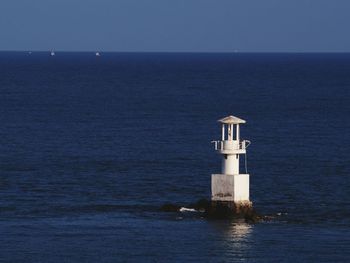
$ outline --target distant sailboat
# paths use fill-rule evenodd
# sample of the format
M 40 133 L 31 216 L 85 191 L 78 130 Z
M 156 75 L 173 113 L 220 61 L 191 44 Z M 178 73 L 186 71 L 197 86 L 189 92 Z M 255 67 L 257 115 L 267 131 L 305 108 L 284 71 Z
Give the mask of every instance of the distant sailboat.
M 53 51 L 51 51 L 50 55 L 53 56 L 55 56 L 55 52 Z
M 97 52 L 94 54 L 98 57 L 101 55 L 99 54 L 101 53 Z

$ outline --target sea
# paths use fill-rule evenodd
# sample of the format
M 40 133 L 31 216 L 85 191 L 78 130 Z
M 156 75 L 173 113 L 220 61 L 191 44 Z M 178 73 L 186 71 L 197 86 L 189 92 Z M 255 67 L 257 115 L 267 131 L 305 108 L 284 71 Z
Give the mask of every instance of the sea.
M 0 52 L 0 262 L 350 262 L 350 54 L 340 53 L 103 53 L 97 58 L 94 52 L 58 52 L 52 57 L 49 52 Z M 184 206 L 203 198 L 210 199 L 210 175 L 221 171 L 221 160 L 210 141 L 220 139 L 221 129 L 217 120 L 231 114 L 247 121 L 241 127 L 241 137 L 251 141 L 247 154 L 247 167 L 251 182 L 250 197 L 257 212 L 272 219 L 253 224 L 238 220 L 208 220 L 199 211 L 161 212 L 160 207 L 168 203 Z

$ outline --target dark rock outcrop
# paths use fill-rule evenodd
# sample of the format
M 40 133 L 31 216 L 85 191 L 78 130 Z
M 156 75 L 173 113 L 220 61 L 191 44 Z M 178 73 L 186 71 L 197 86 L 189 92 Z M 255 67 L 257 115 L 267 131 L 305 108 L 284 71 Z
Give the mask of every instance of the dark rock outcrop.
M 165 212 L 178 212 L 180 210 L 181 206 L 173 204 L 167 203 L 169 204 L 164 204 L 160 209 L 160 211 Z
M 209 208 L 205 212 L 206 217 L 212 219 L 245 219 L 246 222 L 255 223 L 263 218 L 257 214 L 253 207 L 251 202 L 246 202 L 238 203 L 226 201 L 211 201 Z
M 205 199 L 199 199 L 196 203 L 185 205 L 165 204 L 159 209 L 164 212 L 179 212 L 182 207 L 193 208 L 199 212 L 203 212 L 204 217 L 210 219 L 243 219 L 249 223 L 255 223 L 261 220 L 264 220 L 264 217 L 259 215 L 253 208 L 252 203 L 250 202 L 237 203 L 225 201 L 209 201 Z

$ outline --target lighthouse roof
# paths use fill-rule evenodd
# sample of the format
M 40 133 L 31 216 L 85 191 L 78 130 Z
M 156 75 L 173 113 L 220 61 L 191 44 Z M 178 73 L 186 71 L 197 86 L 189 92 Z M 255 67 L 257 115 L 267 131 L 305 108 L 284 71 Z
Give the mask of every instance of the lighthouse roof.
M 226 124 L 239 124 L 246 123 L 246 121 L 237 117 L 231 115 L 229 116 L 228 116 L 224 118 L 218 120 L 218 122 Z

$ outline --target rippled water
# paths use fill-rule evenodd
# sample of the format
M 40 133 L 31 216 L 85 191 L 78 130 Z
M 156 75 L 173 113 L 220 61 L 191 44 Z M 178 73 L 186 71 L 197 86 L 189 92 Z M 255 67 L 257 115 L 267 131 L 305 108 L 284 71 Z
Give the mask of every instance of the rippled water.
M 55 57 L 35 52 L 30 55 L 23 53 L 0 53 L 0 260 L 6 262 L 199 262 L 350 262 L 350 179 L 349 175 L 350 147 L 350 54 L 132 54 L 104 53 L 99 57 L 86 53 L 56 53 Z M 206 220 L 196 213 L 162 213 L 157 210 L 163 203 L 190 203 L 210 196 L 210 174 L 220 172 L 220 161 L 209 142 L 220 137 L 220 128 L 216 120 L 231 113 L 248 121 L 241 129 L 241 136 L 252 141 L 248 154 L 248 169 L 251 176 L 251 198 L 260 213 L 277 216 L 274 220 L 252 225 L 242 222 L 214 221 Z

